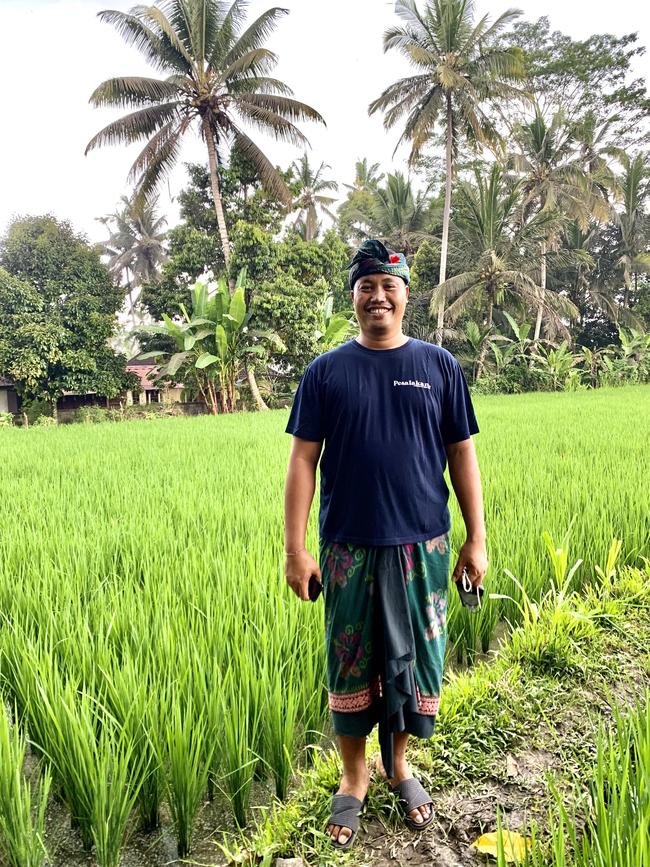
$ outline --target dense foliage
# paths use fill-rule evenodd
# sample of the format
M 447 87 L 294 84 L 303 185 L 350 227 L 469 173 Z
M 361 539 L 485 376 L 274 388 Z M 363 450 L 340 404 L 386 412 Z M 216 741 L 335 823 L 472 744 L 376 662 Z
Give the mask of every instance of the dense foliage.
M 19 218 L 12 222 L 0 246 L 0 369 L 15 382 L 18 393 L 27 398 L 41 397 L 54 401 L 66 391 L 93 392 L 111 398 L 136 384 L 134 378 L 125 372 L 126 359 L 115 354 L 107 343 L 116 325 L 115 315 L 123 303 L 123 292 L 115 283 L 99 255 L 68 223 L 47 216 Z

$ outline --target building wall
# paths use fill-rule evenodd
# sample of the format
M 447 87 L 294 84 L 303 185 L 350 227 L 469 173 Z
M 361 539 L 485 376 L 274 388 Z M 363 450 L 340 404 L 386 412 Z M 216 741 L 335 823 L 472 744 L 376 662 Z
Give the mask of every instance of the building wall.
M 7 412 L 16 413 L 18 410 L 16 392 L 11 388 L 0 388 L 0 412 Z

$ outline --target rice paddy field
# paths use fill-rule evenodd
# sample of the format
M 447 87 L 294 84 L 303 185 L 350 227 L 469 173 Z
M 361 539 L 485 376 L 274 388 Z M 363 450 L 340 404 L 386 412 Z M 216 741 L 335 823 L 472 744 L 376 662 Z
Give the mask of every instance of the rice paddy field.
M 88 863 L 118 867 L 128 837 L 142 840 L 161 826 L 169 842 L 166 858 L 157 853 L 129 863 L 161 864 L 195 851 L 208 822 L 210 835 L 252 826 L 257 805 L 287 797 L 295 768 L 310 766 L 329 732 L 324 662 L 322 603 L 301 603 L 284 583 L 283 518 L 284 483 L 291 438 L 285 431 L 286 409 L 267 413 L 0 430 L 0 683 L 5 705 L 0 721 L 0 862 L 27 867 L 44 863 L 49 847 L 53 864 Z M 620 540 L 619 565 L 641 566 L 650 553 L 650 386 L 630 386 L 577 393 L 475 397 L 474 403 L 481 432 L 474 438 L 482 474 L 489 558 L 486 588 L 494 596 L 477 616 L 468 615 L 450 593 L 448 654 L 455 665 L 470 664 L 490 647 L 496 633 L 522 622 L 522 598 L 539 599 L 552 581 L 577 590 L 605 566 L 614 540 Z M 57 856 L 44 833 L 47 799 L 72 829 Z M 452 491 L 452 564 L 464 537 L 463 522 Z M 640 712 L 633 734 L 648 757 L 648 716 Z M 318 488 L 306 544 L 317 557 Z M 75 847 L 92 860 L 72 862 Z M 603 766 L 613 745 L 603 740 Z M 28 782 L 22 765 L 38 767 Z

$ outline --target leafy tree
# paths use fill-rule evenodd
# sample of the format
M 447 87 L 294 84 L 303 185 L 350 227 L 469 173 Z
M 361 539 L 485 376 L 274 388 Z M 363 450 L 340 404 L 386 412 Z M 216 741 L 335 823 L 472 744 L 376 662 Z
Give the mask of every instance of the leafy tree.
M 231 142 L 253 163 L 265 187 L 288 207 L 292 197 L 280 173 L 242 128 L 240 118 L 286 141 L 302 146 L 308 142 L 293 121 L 310 120 L 325 122 L 315 109 L 292 98 L 292 92 L 286 84 L 269 76 L 277 63 L 277 56 L 263 46 L 281 16 L 289 11 L 278 7 L 270 8 L 245 29 L 246 0 L 233 0 L 229 5 L 201 0 L 161 0 L 154 6 L 136 6 L 128 13 L 110 9 L 99 13 L 100 19 L 114 25 L 128 44 L 135 45 L 155 68 L 166 74 L 166 78 L 130 77 L 111 78 L 98 86 L 89 99 L 93 105 L 132 108 L 136 110 L 103 128 L 87 145 L 86 152 L 101 145 L 146 140 L 146 144 L 131 168 L 130 177 L 137 181 L 137 193 L 147 198 L 177 160 L 183 136 L 196 124 L 207 148 L 214 205 L 224 259 L 228 266 L 230 249 L 218 177 L 218 145 Z
M 290 275 L 281 275 L 273 279 L 265 280 L 255 288 L 255 298 L 251 324 L 257 328 L 276 332 L 286 347 L 286 352 L 280 351 L 279 347 L 267 343 L 266 365 L 280 369 L 284 372 L 292 369 L 302 371 L 308 362 L 316 355 L 317 327 L 320 321 L 316 302 L 321 300 L 322 287 L 306 286 Z
M 332 228 L 325 233 L 322 241 L 306 241 L 294 232 L 288 232 L 283 240 L 275 245 L 275 256 L 272 268 L 273 272 L 292 277 L 305 286 L 314 286 L 321 277 L 335 296 L 334 310 L 349 307 L 349 295 L 347 285 L 347 272 L 346 267 L 350 259 L 349 249 Z
M 492 44 L 498 33 L 521 13 L 512 10 L 505 12 L 489 27 L 487 15 L 474 25 L 472 0 L 428 0 L 420 13 L 414 0 L 396 0 L 395 11 L 404 22 L 404 26 L 388 28 L 384 36 L 384 50 L 397 49 L 416 67 L 417 73 L 391 84 L 369 107 L 370 115 L 379 110 L 385 112 L 384 125 L 388 130 L 406 115 L 406 122 L 396 148 L 403 142 L 411 141 L 410 165 L 414 164 L 439 123 L 445 130 L 446 181 L 441 250 L 440 281 L 446 280 L 448 241 L 454 161 L 461 137 L 473 144 L 496 142 L 496 128 L 483 106 L 490 98 L 507 99 L 521 94 L 512 83 L 524 75 L 523 53 L 516 47 L 499 48 Z M 444 314 L 444 296 L 441 292 L 438 311 L 437 342 L 441 345 Z
M 123 302 L 122 290 L 115 283 L 96 250 L 87 243 L 85 236 L 75 233 L 67 221 L 58 221 L 51 215 L 18 218 L 12 222 L 0 244 L 0 264 L 4 268 L 0 301 L 0 367 L 17 382 L 21 394 L 27 398 L 43 398 L 55 403 L 65 390 L 82 393 L 93 392 L 112 398 L 135 384 L 134 378 L 125 372 L 126 357 L 113 354 L 108 342 L 114 331 L 117 313 Z
M 221 159 L 218 170 L 219 185 L 224 212 L 228 226 L 233 227 L 237 222 L 242 221 L 253 224 L 273 233 L 279 232 L 286 210 L 280 201 L 268 193 L 263 186 L 253 164 L 235 146 L 230 152 L 228 165 Z M 178 195 L 181 219 L 194 228 L 201 229 L 212 235 L 218 235 L 218 227 L 214 209 L 209 166 L 192 163 L 185 163 L 190 182 Z M 280 175 L 288 182 L 292 173 L 287 170 Z
M 160 321 L 164 312 L 174 315 L 179 315 L 181 304 L 189 305 L 191 288 L 198 277 L 204 273 L 206 269 L 216 272 L 224 266 L 218 237 L 210 235 L 204 231 L 185 224 L 181 224 L 168 232 L 169 254 L 157 281 L 144 284 L 140 297 L 141 303 L 155 319 Z
M 265 280 L 271 279 L 274 267 L 276 254 L 276 246 L 270 234 L 257 225 L 239 221 L 235 226 L 233 232 L 233 250 L 231 262 L 231 268 L 246 269 L 246 283 L 250 296 L 255 292 L 255 287 Z
M 166 217 L 157 215 L 157 197 L 148 203 L 121 196 L 122 207 L 111 215 L 99 219 L 109 231 L 109 239 L 100 245 L 101 252 L 109 257 L 108 268 L 118 281 L 124 278 L 130 302 L 130 310 L 133 326 L 136 326 L 133 292 L 134 287 L 142 287 L 144 283 L 153 281 L 157 276 L 159 267 L 165 260 L 167 255 L 164 245 L 166 234 L 163 228 L 166 223 Z
M 526 67 L 526 89 L 534 94 L 547 117 L 562 109 L 568 118 L 581 119 L 585 113 L 593 113 L 599 124 L 607 118 L 616 118 L 611 126 L 612 141 L 626 146 L 632 141 L 638 141 L 640 129 L 644 127 L 650 108 L 645 82 L 641 79 L 631 79 L 633 61 L 646 50 L 638 42 L 638 34 L 632 33 L 617 37 L 611 34 L 595 34 L 584 40 L 575 40 L 559 31 L 551 31 L 548 17 L 544 16 L 534 22 L 516 21 L 511 31 L 502 34 L 499 41 L 500 46 L 518 47 L 524 51 Z

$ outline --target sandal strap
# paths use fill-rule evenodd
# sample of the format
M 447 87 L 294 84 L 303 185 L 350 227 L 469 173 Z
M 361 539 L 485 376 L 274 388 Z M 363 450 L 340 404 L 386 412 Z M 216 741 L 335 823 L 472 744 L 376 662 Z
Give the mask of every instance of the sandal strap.
M 328 824 L 349 828 L 353 831 L 357 831 L 360 824 L 359 814 L 363 807 L 363 802 L 354 796 L 347 794 L 335 794 L 332 799 L 332 804 L 331 813 Z
M 402 781 L 395 786 L 390 788 L 397 792 L 404 803 L 406 812 L 409 813 L 416 808 L 433 803 L 430 796 L 423 787 L 419 780 L 413 777 Z

